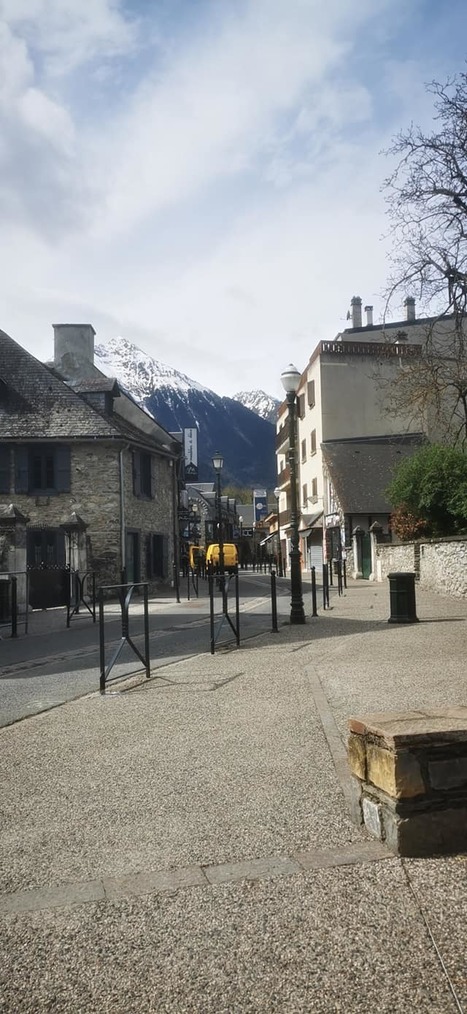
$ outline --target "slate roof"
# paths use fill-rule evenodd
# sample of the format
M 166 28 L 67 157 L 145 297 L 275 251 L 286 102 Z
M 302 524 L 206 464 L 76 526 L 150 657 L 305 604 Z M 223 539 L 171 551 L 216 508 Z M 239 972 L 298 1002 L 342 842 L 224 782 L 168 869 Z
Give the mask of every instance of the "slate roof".
M 67 439 L 83 437 L 117 437 L 116 428 L 98 413 L 62 381 L 53 375 L 46 366 L 24 349 L 4 332 L 0 330 L 0 379 L 6 387 L 7 397 L 6 411 L 2 412 L 0 403 L 0 438 L 45 439 Z
M 427 442 L 424 433 L 408 434 L 326 441 L 321 445 L 325 463 L 343 512 L 347 514 L 388 514 L 392 509 L 384 492 L 392 478 L 395 467 L 403 458 L 413 455 L 421 446 Z
M 117 413 L 109 415 L 89 404 L 79 392 L 57 376 L 45 365 L 24 349 L 8 335 L 0 329 L 0 440 L 19 440 L 50 439 L 61 440 L 100 439 L 123 440 L 153 449 L 162 444 L 162 440 L 143 431 Z M 116 381 L 103 376 L 95 379 L 99 389 L 119 391 Z M 94 387 L 87 382 L 80 385 L 80 389 L 90 392 Z M 155 427 L 160 425 L 154 420 Z

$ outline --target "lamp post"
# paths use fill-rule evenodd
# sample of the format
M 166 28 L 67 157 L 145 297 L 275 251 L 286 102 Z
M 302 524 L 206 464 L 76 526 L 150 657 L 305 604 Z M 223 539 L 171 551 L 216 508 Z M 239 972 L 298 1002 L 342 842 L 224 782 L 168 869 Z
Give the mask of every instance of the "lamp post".
M 239 539 L 239 550 L 240 566 L 243 570 L 243 516 L 240 515 L 238 518 L 240 528 Z
M 279 512 L 279 501 L 281 489 L 277 486 L 274 490 L 274 496 L 276 500 L 277 520 L 278 551 L 278 573 L 279 577 L 283 576 L 282 558 L 281 545 L 280 533 Z
M 302 580 L 300 559 L 299 536 L 298 525 L 299 525 L 296 452 L 297 438 L 297 426 L 296 395 L 300 380 L 300 373 L 294 365 L 289 364 L 280 376 L 287 398 L 289 422 L 289 452 L 290 484 L 290 518 L 291 540 L 290 561 L 291 583 L 291 607 L 290 620 L 291 624 L 301 624 L 305 622 L 305 618 L 302 591 Z
M 219 561 L 219 571 L 220 575 L 224 575 L 224 549 L 222 525 L 221 491 L 221 472 L 224 463 L 223 456 L 218 452 L 216 452 L 212 459 L 213 467 L 216 473 L 217 481 L 217 507 L 218 529 Z

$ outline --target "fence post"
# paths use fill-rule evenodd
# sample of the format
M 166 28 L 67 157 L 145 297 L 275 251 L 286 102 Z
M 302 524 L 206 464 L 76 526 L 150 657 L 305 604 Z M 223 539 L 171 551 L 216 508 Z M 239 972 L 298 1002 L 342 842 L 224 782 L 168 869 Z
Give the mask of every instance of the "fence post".
M 316 570 L 315 566 L 312 566 L 311 571 L 311 581 L 312 603 L 312 616 L 314 617 L 318 616 L 317 605 L 316 582 Z
M 215 641 L 214 618 L 214 578 L 212 566 L 210 563 L 208 566 L 208 585 L 210 604 L 210 648 L 211 654 L 215 654 Z
M 150 679 L 150 658 L 149 635 L 148 599 L 148 585 L 146 582 L 143 587 L 144 615 L 144 642 L 145 646 L 146 670 L 146 678 Z
M 271 594 L 272 616 L 272 632 L 278 632 L 277 613 L 277 604 L 276 581 L 276 574 L 275 570 L 271 570 Z
M 17 599 L 17 577 L 14 575 L 11 576 L 11 637 L 13 638 L 17 637 L 17 614 L 18 610 Z
M 100 693 L 105 695 L 105 651 L 104 628 L 104 612 L 103 591 L 101 587 L 99 591 L 99 643 L 100 665 Z
M 329 594 L 328 571 L 328 566 L 325 562 L 323 565 L 323 608 L 326 609 L 329 605 Z

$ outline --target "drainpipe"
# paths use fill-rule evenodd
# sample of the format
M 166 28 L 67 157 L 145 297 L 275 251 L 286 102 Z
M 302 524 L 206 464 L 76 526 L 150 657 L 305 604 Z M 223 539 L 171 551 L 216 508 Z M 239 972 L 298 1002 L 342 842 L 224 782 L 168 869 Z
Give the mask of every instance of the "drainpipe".
M 174 589 L 177 603 L 180 603 L 180 578 L 179 527 L 178 504 L 178 485 L 180 458 L 173 457 L 170 462 L 172 473 L 172 490 L 173 512 L 173 561 Z
M 120 492 L 120 538 L 121 560 L 122 564 L 121 573 L 121 579 L 122 583 L 126 583 L 126 530 L 124 484 L 124 452 L 129 449 L 129 444 L 125 447 L 120 449 L 119 456 L 119 470 Z

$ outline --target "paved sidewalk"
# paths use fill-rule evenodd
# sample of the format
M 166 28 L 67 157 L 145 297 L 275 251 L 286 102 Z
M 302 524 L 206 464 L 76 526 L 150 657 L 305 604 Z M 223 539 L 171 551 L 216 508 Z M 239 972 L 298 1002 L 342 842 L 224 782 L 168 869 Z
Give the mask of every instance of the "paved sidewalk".
M 0 731 L 1 800 L 0 1010 L 16 1012 L 156 1012 L 214 1014 L 256 1012 L 423 1012 L 436 1014 L 467 1009 L 466 951 L 467 857 L 400 861 L 351 823 L 346 800 L 349 782 L 345 759 L 346 724 L 350 714 L 467 703 L 467 602 L 416 591 L 419 625 L 388 626 L 389 588 L 360 582 L 332 602 L 333 609 L 301 627 L 284 627 L 230 651 L 201 655 L 159 671 L 152 681 L 104 697 L 94 694 Z

